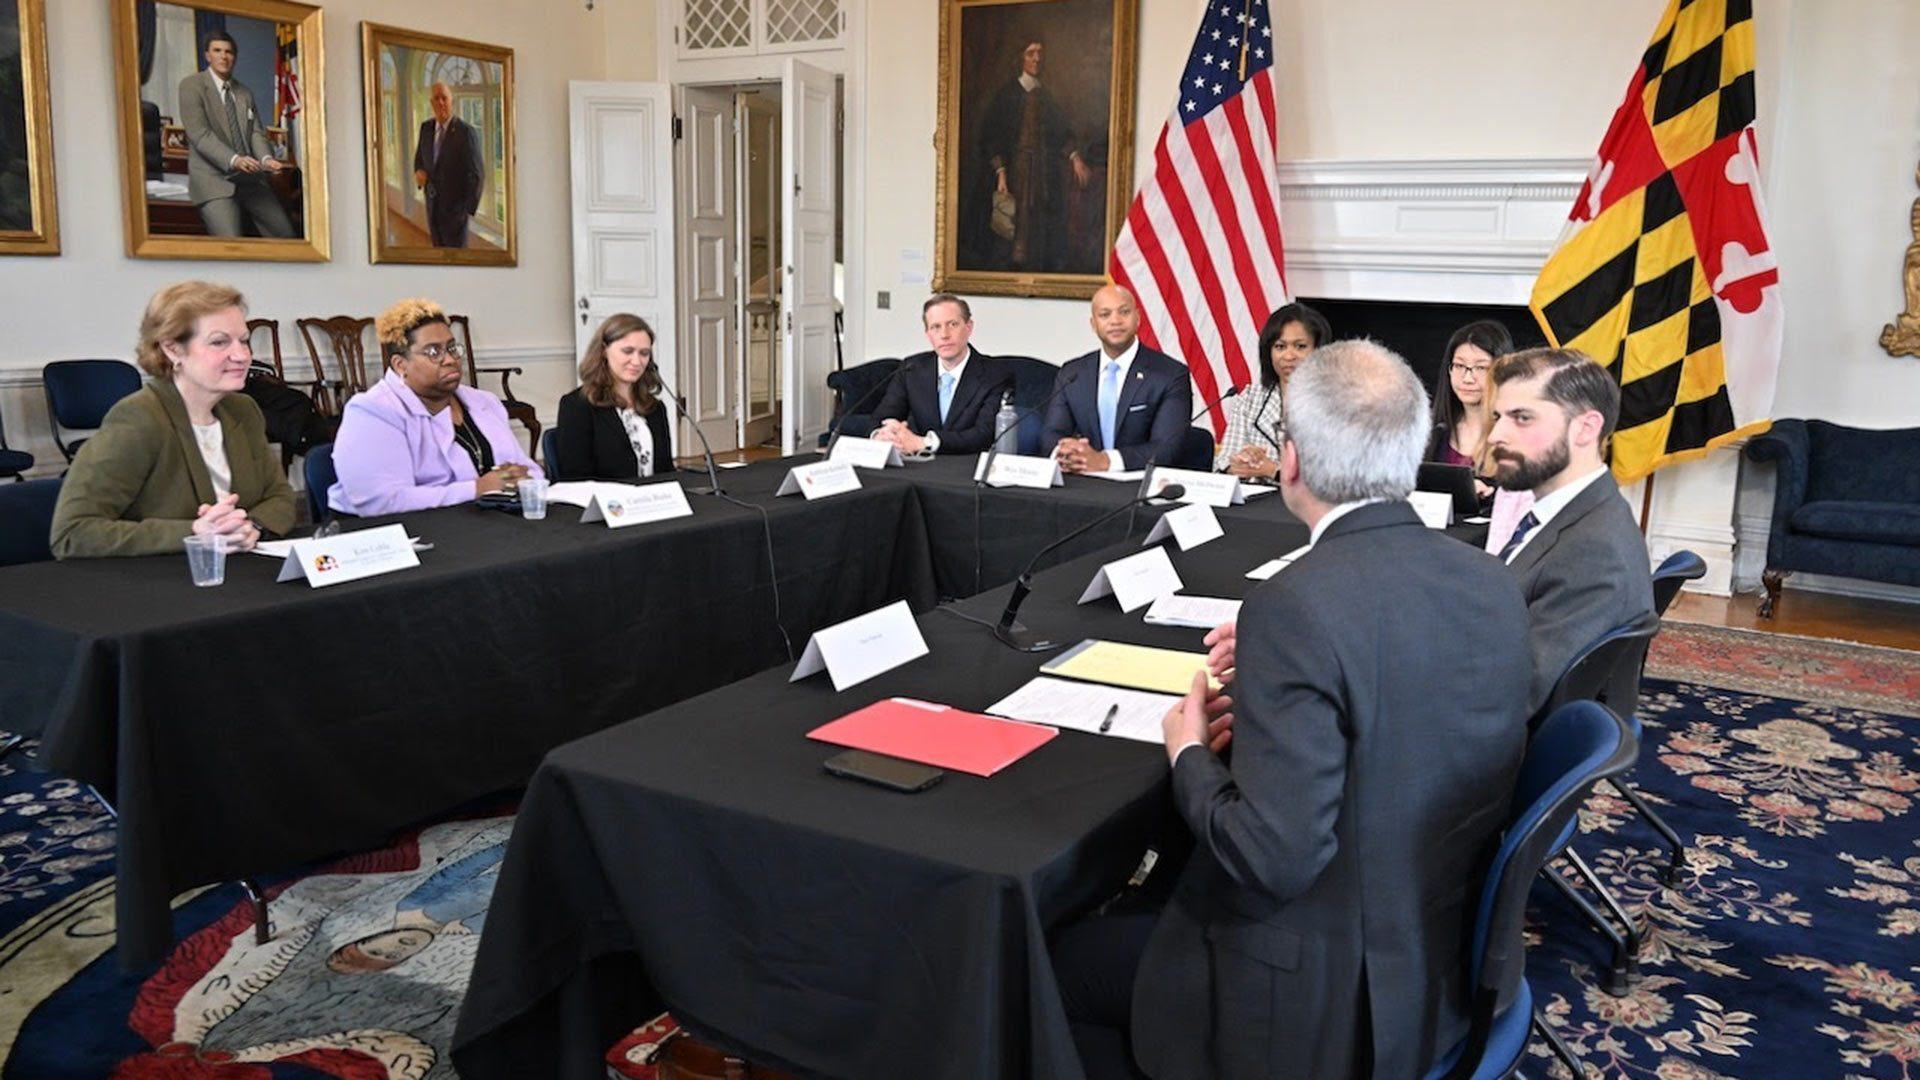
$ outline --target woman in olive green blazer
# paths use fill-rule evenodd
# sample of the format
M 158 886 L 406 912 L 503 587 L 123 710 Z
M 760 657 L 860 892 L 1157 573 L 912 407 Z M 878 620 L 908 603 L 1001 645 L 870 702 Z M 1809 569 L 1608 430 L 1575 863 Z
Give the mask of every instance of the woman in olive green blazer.
M 283 534 L 292 528 L 296 502 L 280 463 L 266 441 L 262 413 L 242 392 L 250 359 L 243 297 L 229 287 L 189 281 L 165 289 L 150 302 L 142 322 L 138 360 L 154 380 L 110 409 L 100 429 L 84 443 L 64 481 L 56 507 L 50 540 L 57 559 L 180 553 L 189 534 L 226 536 L 232 551 L 250 550 L 263 533 Z

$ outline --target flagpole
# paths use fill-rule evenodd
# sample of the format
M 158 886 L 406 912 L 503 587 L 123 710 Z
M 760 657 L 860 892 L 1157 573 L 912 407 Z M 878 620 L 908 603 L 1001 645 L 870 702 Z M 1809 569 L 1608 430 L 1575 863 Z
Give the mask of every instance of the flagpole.
M 1643 480 L 1643 496 L 1641 508 L 1639 525 L 1643 538 L 1647 535 L 1655 473 L 1649 473 Z

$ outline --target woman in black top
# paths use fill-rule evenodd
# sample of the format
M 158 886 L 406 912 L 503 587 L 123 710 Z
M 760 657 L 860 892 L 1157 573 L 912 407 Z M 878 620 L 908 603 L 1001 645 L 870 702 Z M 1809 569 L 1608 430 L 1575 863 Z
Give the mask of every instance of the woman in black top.
M 623 313 L 610 316 L 599 328 L 581 361 L 581 386 L 559 399 L 557 460 L 545 463 L 555 480 L 634 480 L 674 471 L 668 410 L 662 401 L 662 382 L 653 365 L 654 335 L 649 325 L 638 316 Z

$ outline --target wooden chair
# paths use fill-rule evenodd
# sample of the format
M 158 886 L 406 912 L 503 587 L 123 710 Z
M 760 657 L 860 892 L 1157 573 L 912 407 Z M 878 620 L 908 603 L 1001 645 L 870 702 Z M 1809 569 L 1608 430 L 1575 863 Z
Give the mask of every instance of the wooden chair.
M 510 377 L 523 373 L 523 368 L 516 366 L 477 366 L 476 355 L 472 342 L 469 317 L 462 314 L 448 315 L 449 328 L 458 333 L 465 353 L 469 385 L 478 388 L 480 374 L 498 374 L 501 378 L 503 404 L 511 420 L 519 421 L 528 431 L 528 455 L 537 455 L 539 447 L 542 427 L 533 404 L 518 400 L 510 388 Z
M 315 370 L 315 403 L 323 415 L 339 416 L 348 397 L 369 387 L 379 376 L 368 372 L 366 344 L 376 321 L 371 318 L 341 315 L 329 317 L 304 317 L 296 320 Z M 327 375 L 322 352 L 315 339 L 316 331 L 326 340 L 340 367 L 340 378 L 331 378 Z M 377 345 L 375 351 L 376 371 L 381 365 Z

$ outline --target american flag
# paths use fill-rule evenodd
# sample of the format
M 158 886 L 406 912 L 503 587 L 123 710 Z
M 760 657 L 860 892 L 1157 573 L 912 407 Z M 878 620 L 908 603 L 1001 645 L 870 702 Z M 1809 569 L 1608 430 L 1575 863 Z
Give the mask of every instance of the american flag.
M 1135 196 L 1111 256 L 1109 275 L 1136 295 L 1142 317 L 1141 338 L 1148 345 L 1186 361 L 1201 401 L 1213 402 L 1226 387 L 1246 385 L 1258 372 L 1257 337 L 1267 315 L 1287 300 L 1277 195 L 1275 95 L 1271 71 L 1273 44 L 1267 0 L 1210 0 L 1184 71 L 1173 113 L 1156 142 L 1153 170 Z M 1210 415 L 1216 437 L 1224 430 L 1224 414 L 1216 403 Z

